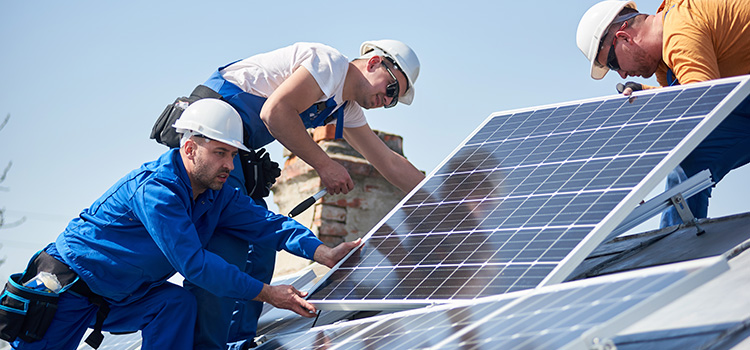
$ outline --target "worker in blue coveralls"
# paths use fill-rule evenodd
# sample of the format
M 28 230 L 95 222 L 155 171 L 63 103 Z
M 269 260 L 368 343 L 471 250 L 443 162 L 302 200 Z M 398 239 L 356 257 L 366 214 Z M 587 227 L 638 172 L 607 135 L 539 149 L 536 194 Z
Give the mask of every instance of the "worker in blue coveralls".
M 595 79 L 602 79 L 609 70 L 615 70 L 623 79 L 629 76 L 640 76 L 647 78 L 655 74 L 660 86 L 668 86 L 705 81 L 750 73 L 750 0 L 711 1 L 707 0 L 664 0 L 654 15 L 640 13 L 633 1 L 621 0 L 607 0 L 594 5 L 583 16 L 578 26 L 577 37 L 578 47 L 591 62 L 591 76 Z M 750 97 L 748 97 L 713 130 L 680 164 L 667 178 L 667 190 L 705 169 L 710 169 L 714 183 L 719 183 L 728 172 L 750 162 Z M 688 206 L 696 218 L 707 218 L 711 187 L 687 199 Z M 675 208 L 671 208 L 662 215 L 661 227 L 683 223 Z M 637 83 L 629 82 L 624 85 L 623 94 L 628 95 L 634 90 L 655 88 Z
M 417 186 L 424 178 L 424 174 L 403 157 L 389 149 L 368 125 L 363 109 L 394 107 L 398 103 L 411 104 L 415 91 L 414 85 L 419 73 L 420 63 L 414 51 L 408 45 L 396 40 L 365 41 L 360 48 L 360 57 L 350 60 L 334 48 L 318 43 L 299 43 L 269 52 L 255 55 L 217 69 L 203 85 L 233 106 L 242 115 L 247 147 L 257 150 L 276 139 L 284 146 L 316 170 L 329 194 L 346 193 L 353 189 L 354 184 L 346 169 L 327 155 L 312 139 L 305 129 L 332 123 L 336 124 L 336 138 L 342 137 L 369 161 L 388 181 L 407 193 Z M 234 303 L 197 288 L 191 288 L 198 298 L 198 311 L 196 349 L 225 349 L 228 342 L 239 348 L 256 334 L 257 322 L 263 304 L 256 301 Z M 249 252 L 231 240 L 222 241 L 219 234 L 208 248 L 267 284 L 272 278 L 276 251 L 264 247 L 263 241 L 250 242 Z M 252 182 L 252 172 L 243 173 L 243 163 L 235 158 L 235 169 L 226 183 L 247 193 L 264 205 L 262 198 L 267 192 L 257 196 L 252 189 L 263 188 Z
M 193 349 L 196 306 L 195 295 L 166 280 L 178 272 L 188 281 L 219 296 L 243 300 L 258 300 L 311 317 L 316 309 L 304 299 L 305 294 L 287 285 L 272 286 L 259 281 L 205 249 L 215 232 L 235 236 L 243 241 L 261 240 L 299 256 L 314 260 L 331 267 L 360 242 L 344 242 L 334 248 L 325 247 L 308 229 L 291 219 L 268 211 L 234 188 L 225 185 L 239 149 L 246 149 L 242 142 L 241 118 L 230 105 L 217 99 L 204 99 L 191 104 L 173 126 L 183 135 L 180 148 L 171 149 L 155 161 L 144 164 L 121 179 L 77 218 L 73 219 L 57 240 L 32 259 L 27 271 L 47 271 L 56 275 L 62 284 L 73 286 L 61 294 L 52 322 L 41 340 L 27 342 L 19 338 L 11 344 L 16 349 L 76 349 L 87 328 L 91 326 L 112 332 L 142 331 L 142 349 Z M 97 314 L 106 309 L 110 311 L 103 316 Z

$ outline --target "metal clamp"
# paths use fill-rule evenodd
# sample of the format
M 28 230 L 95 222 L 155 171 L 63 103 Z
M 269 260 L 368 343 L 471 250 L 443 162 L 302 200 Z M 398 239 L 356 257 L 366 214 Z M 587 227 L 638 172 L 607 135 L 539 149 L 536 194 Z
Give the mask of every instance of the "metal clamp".
M 590 346 L 589 349 L 594 350 L 616 350 L 617 348 L 614 342 L 610 339 L 606 338 L 607 339 L 593 338 Z
M 683 222 L 688 225 L 692 224 L 696 226 L 697 231 L 696 235 L 700 236 L 706 231 L 698 224 L 698 220 L 696 219 L 687 205 L 681 193 L 678 193 L 677 195 L 670 197 L 670 200 Z

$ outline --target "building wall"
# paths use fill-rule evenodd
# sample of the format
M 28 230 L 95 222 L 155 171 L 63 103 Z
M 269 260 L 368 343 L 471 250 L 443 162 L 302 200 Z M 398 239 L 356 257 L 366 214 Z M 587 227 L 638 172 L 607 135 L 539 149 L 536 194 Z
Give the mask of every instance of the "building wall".
M 406 194 L 388 182 L 357 152 L 343 140 L 334 140 L 335 126 L 329 125 L 315 129 L 312 133 L 313 138 L 324 151 L 347 169 L 355 185 L 354 189 L 346 194 L 326 195 L 314 205 L 299 215 L 295 219 L 312 230 L 327 246 L 334 246 L 345 241 L 352 241 L 367 234 Z M 297 205 L 323 188 L 316 171 L 299 158 L 285 150 L 286 159 L 281 175 L 273 187 L 274 199 L 281 213 L 288 213 Z M 309 265 L 309 261 L 295 257 L 285 252 L 280 252 L 277 257 L 275 275 L 282 275 L 294 272 Z M 375 131 L 391 149 L 403 155 L 401 136 Z

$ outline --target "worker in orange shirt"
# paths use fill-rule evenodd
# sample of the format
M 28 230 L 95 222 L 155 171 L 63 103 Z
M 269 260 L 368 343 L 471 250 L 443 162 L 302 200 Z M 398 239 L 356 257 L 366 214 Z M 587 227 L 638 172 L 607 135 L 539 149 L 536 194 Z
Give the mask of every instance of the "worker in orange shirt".
M 625 0 L 605 0 L 591 7 L 583 16 L 577 29 L 577 45 L 591 63 L 591 77 L 598 80 L 603 78 L 609 70 L 615 70 L 622 78 L 639 76 L 648 78 L 655 74 L 658 82 L 662 86 L 693 83 L 746 74 L 750 74 L 750 0 L 713 1 L 709 0 L 664 0 L 654 15 L 639 13 L 634 2 Z M 714 183 L 718 184 L 727 173 L 750 162 L 750 98 L 746 98 L 715 130 L 692 151 L 668 177 L 667 189 L 705 169 L 710 169 Z M 706 218 L 708 213 L 708 202 L 711 192 L 710 187 L 688 199 L 688 206 L 696 218 Z M 676 225 L 682 222 L 673 208 L 663 214 L 661 227 Z M 627 82 L 621 92 L 627 95 L 635 90 L 655 88 L 634 82 Z

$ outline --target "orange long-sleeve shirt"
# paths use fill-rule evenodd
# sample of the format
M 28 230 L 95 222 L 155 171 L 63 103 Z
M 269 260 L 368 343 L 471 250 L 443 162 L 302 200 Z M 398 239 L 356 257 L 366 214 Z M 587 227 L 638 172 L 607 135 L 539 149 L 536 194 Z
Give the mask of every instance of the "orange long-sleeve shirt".
M 656 72 L 657 81 L 663 86 L 667 85 L 667 69 L 671 67 L 680 84 L 685 84 L 747 74 L 750 74 L 750 0 L 665 0 L 660 6 L 657 15 L 664 17 L 663 36 L 663 60 Z

